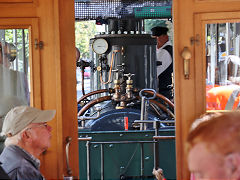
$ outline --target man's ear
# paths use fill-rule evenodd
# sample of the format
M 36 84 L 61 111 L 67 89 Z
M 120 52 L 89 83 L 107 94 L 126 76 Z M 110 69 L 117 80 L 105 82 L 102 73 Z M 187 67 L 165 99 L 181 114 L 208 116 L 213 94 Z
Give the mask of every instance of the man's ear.
M 232 177 L 229 179 L 240 179 L 240 154 L 239 152 L 236 152 L 229 154 L 224 158 L 225 160 L 225 167 L 228 173 L 229 177 Z
M 31 138 L 31 133 L 28 131 L 24 131 L 20 134 L 21 138 L 22 139 L 26 141 L 30 139 L 28 138 Z

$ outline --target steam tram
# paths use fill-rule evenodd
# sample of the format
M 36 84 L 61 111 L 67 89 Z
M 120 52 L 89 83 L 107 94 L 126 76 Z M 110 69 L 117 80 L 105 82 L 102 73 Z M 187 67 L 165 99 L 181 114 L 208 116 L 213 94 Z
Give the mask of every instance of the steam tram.
M 79 65 L 83 72 L 85 67 L 89 66 L 91 70 L 90 83 L 90 91 L 87 95 L 82 88 L 83 96 L 79 98 L 78 102 L 80 109 L 78 113 L 79 127 L 79 149 L 81 149 L 79 156 L 81 160 L 80 173 L 80 179 L 130 179 L 135 178 L 153 179 L 152 170 L 153 167 L 164 167 L 166 179 L 176 179 L 175 162 L 174 122 L 175 118 L 174 113 L 174 103 L 162 95 L 156 92 L 157 88 L 156 63 L 156 39 L 152 38 L 150 34 L 144 34 L 144 13 L 140 18 L 135 18 L 130 14 L 121 9 L 116 16 L 122 15 L 117 18 L 109 18 L 109 15 L 105 15 L 104 19 L 95 19 L 99 23 L 106 23 L 105 28 L 107 31 L 97 35 L 90 40 L 90 63 L 79 61 Z M 156 5 L 165 5 L 162 17 L 157 18 L 171 18 L 171 2 L 167 3 L 159 2 L 151 2 L 152 10 L 157 11 Z M 123 2 L 122 8 L 128 9 L 139 12 L 144 11 L 147 7 L 138 7 L 141 3 L 130 3 Z M 85 17 L 80 13 L 74 12 L 77 18 L 92 18 L 91 10 Z M 84 5 L 84 3 L 75 4 L 77 9 Z M 96 7 L 92 4 L 92 8 L 97 12 Z M 83 81 L 81 87 L 84 87 L 84 79 Z M 108 171 L 113 166 L 114 170 Z M 171 154 L 168 149 L 172 149 Z M 165 140 L 160 141 L 157 138 Z M 160 149 L 159 146 L 164 147 Z
M 229 83 L 226 73 L 225 61 L 219 60 L 218 47 L 218 38 L 213 35 L 222 36 L 224 34 L 229 43 L 226 48 L 226 54 L 238 56 L 239 49 L 237 23 L 240 17 L 238 1 L 234 0 L 221 1 L 209 0 L 139 1 L 122 1 L 80 0 L 72 1 L 54 0 L 50 1 L 44 0 L 0 0 L 0 28 L 1 42 L 12 41 L 16 46 L 17 58 L 12 64 L 13 71 L 19 71 L 27 76 L 29 91 L 29 105 L 44 109 L 57 109 L 56 118 L 49 124 L 53 127 L 52 146 L 41 156 L 41 170 L 47 179 L 153 179 L 152 169 L 158 167 L 163 168 L 166 179 L 189 179 L 189 174 L 187 166 L 187 159 L 184 149 L 184 144 L 191 122 L 207 109 L 206 87 L 210 81 L 214 85 Z M 169 11 L 169 7 L 173 9 L 164 18 L 172 16 L 174 29 L 174 91 L 174 103 L 157 92 L 155 54 L 156 41 L 148 34 L 144 34 L 142 20 L 165 8 Z M 82 19 L 76 16 L 78 11 L 86 16 L 87 11 L 95 11 L 95 21 L 105 21 L 104 16 L 100 16 L 97 8 L 91 7 L 98 7 L 108 16 L 106 28 L 106 33 L 97 35 L 91 39 L 90 44 L 91 63 L 80 64 L 81 68 L 88 65 L 91 70 L 91 92 L 84 94 L 80 99 L 76 99 L 76 72 L 74 36 L 74 21 Z M 234 64 L 235 78 L 237 75 L 238 61 L 231 60 Z M 223 71 L 224 78 L 214 78 Z M 220 72 L 214 65 L 222 66 Z M 210 51 L 206 48 L 206 44 L 210 43 Z M 163 18 L 162 14 L 158 15 L 153 18 Z M 212 55 L 206 58 L 207 51 Z M 110 18 L 116 13 L 117 18 Z M 135 19 L 129 15 L 137 15 Z M 3 33 L 13 34 L 7 36 Z M 114 3 L 118 5 L 113 8 Z M 4 104 L 3 99 L 0 105 Z M 108 12 L 112 9 L 112 13 Z
M 93 91 L 81 97 L 78 102 L 82 107 L 78 113 L 79 123 L 79 140 L 91 137 L 93 138 L 87 142 L 88 146 L 86 150 L 86 154 L 81 153 L 80 159 L 84 160 L 86 156 L 87 177 L 84 177 L 84 170 L 82 174 L 82 179 L 112 179 L 147 178 L 153 178 L 150 164 L 159 168 L 158 157 L 161 156 L 168 157 L 166 161 L 160 161 L 162 166 L 166 165 L 166 177 L 168 173 L 170 179 L 175 179 L 175 154 L 173 150 L 171 155 L 167 149 L 174 149 L 174 131 L 174 106 L 172 102 L 161 94 L 156 93 L 156 42 L 149 34 L 111 34 L 112 31 L 117 32 L 126 29 L 131 21 L 125 20 L 125 26 L 118 25 L 119 29 L 108 28 L 110 34 L 98 35 L 93 39 L 91 39 L 92 65 L 91 88 Z M 152 139 L 154 134 L 157 138 L 167 139 L 160 145 L 166 147 L 166 151 L 159 152 L 158 141 Z M 116 169 L 108 173 L 107 169 L 113 165 Z M 111 19 L 109 25 L 118 23 Z M 136 30 L 134 26 L 128 32 Z M 81 144 L 81 149 L 83 149 L 85 142 Z M 96 108 L 94 110 L 94 105 L 101 105 Z M 161 128 L 160 135 L 157 128 Z M 92 163 L 97 159 L 98 163 Z M 80 170 L 84 169 L 84 163 Z M 138 33 L 143 30 L 137 29 Z M 159 136 L 163 134 L 166 136 Z

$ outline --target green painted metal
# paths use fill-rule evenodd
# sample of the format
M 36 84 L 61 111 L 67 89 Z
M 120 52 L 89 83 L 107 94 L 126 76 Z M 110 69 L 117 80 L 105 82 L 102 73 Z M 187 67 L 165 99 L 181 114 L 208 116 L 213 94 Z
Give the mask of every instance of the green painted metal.
M 119 144 L 115 143 L 109 143 L 102 145 L 104 150 L 104 180 L 119 180 L 121 176 L 125 176 L 126 179 L 140 179 L 141 173 L 141 143 L 135 143 L 127 144 L 123 143 Z M 154 131 L 119 131 L 91 132 L 81 131 L 79 133 L 79 137 L 92 137 L 90 148 L 91 170 L 91 179 L 98 180 L 96 179 L 101 179 L 101 144 L 95 144 L 96 142 L 139 141 L 153 141 Z M 176 179 L 176 168 L 175 145 L 175 140 L 171 139 L 165 140 L 159 140 L 159 158 L 160 168 L 164 169 L 164 174 L 167 179 Z M 154 159 L 153 152 L 154 148 L 153 143 L 143 143 L 144 165 L 144 176 L 149 177 L 143 179 L 153 179 L 152 172 L 154 165 Z M 79 162 L 80 180 L 87 180 L 87 160 L 86 141 L 79 141 Z M 170 129 L 171 130 L 160 130 L 159 133 L 160 136 L 171 136 L 175 135 L 174 130 Z
M 163 6 L 159 7 L 157 6 L 155 7 L 140 7 L 134 8 L 134 12 L 135 18 L 171 18 L 172 16 L 172 7 L 170 6 Z

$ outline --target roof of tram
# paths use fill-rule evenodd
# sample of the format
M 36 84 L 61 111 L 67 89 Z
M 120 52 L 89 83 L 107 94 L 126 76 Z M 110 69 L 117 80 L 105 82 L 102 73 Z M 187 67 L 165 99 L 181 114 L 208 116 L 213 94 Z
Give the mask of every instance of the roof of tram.
M 172 14 L 172 0 L 75 0 L 75 21 L 88 20 L 96 20 L 103 19 L 101 20 L 112 19 L 130 19 L 128 18 L 137 19 L 147 19 L 162 18 L 160 19 L 167 18 L 171 18 Z

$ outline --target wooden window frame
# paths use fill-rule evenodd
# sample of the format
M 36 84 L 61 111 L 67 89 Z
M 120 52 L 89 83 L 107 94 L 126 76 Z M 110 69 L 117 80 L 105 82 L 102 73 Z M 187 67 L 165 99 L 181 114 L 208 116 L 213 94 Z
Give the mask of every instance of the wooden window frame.
M 40 52 L 39 48 L 35 49 L 34 47 L 34 43 L 35 39 L 39 41 L 39 35 L 38 18 L 0 18 L 0 29 L 28 29 L 29 31 L 29 55 L 30 75 L 30 82 L 31 86 L 30 92 L 31 90 L 30 99 L 30 105 L 39 108 L 41 108 L 41 86 L 40 65 Z

